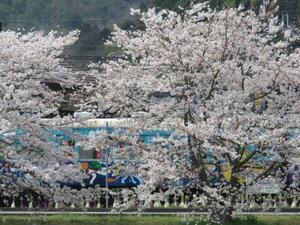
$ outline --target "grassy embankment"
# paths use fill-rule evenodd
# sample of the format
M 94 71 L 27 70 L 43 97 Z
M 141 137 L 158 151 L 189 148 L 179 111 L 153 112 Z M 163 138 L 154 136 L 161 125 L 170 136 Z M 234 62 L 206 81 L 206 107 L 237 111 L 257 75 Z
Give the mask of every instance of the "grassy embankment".
M 87 216 L 67 215 L 56 215 L 54 216 L 0 216 L 0 225 L 204 225 L 205 223 L 204 218 L 198 217 L 189 217 L 185 218 L 181 216 L 122 216 L 122 218 L 119 216 L 93 216 L 85 215 Z M 233 223 L 227 225 L 300 225 L 300 216 L 258 216 L 256 217 L 240 217 L 236 219 Z

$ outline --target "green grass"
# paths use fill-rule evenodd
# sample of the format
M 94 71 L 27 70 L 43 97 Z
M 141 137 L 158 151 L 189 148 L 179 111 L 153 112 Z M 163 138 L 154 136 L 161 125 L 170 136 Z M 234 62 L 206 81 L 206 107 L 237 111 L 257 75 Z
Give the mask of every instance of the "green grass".
M 258 216 L 257 219 L 259 223 L 258 224 L 274 225 L 300 225 L 300 216 Z
M 186 218 L 177 216 L 122 216 L 122 220 L 120 216 L 92 216 L 62 215 L 57 215 L 53 216 L 0 216 L 0 225 L 202 225 L 206 224 L 204 218 L 198 217 L 190 217 Z M 231 223 L 227 225 L 300 225 L 300 216 L 259 216 L 255 217 L 249 216 L 251 217 L 240 217 L 236 219 Z

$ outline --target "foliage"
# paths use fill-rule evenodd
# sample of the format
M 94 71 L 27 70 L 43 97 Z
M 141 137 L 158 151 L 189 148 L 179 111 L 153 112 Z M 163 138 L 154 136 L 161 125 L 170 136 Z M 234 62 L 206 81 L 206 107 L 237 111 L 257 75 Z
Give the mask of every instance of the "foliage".
M 183 7 L 187 7 L 191 1 L 189 0 L 154 0 L 154 5 L 157 7 L 164 9 L 173 9 L 173 10 L 177 8 L 179 6 Z
M 71 29 L 78 29 L 82 23 L 88 23 L 92 26 L 97 25 L 100 29 L 113 23 L 122 21 L 128 19 L 128 12 L 130 7 L 137 7 L 140 3 L 147 2 L 143 0 L 134 0 L 130 1 L 116 0 L 107 1 L 103 0 L 78 0 L 74 1 L 66 0 L 50 0 L 46 1 L 30 0 L 5 0 L 0 3 L 1 14 L 0 15 L 0 21 L 4 22 L 6 27 L 11 29 L 20 27 L 30 28 L 35 27 L 38 29 L 52 29 L 57 25 L 61 26 L 62 29 L 70 30 Z
M 77 66 L 82 67 L 86 66 L 90 61 L 95 62 L 101 57 L 107 57 L 107 50 L 99 40 L 106 36 L 101 36 L 103 31 L 111 28 L 113 23 L 117 23 L 123 29 L 141 28 L 142 24 L 137 20 L 129 18 L 129 7 L 146 9 L 152 5 L 161 9 L 167 8 L 175 10 L 180 6 L 185 8 L 189 6 L 190 0 L 130 0 L 126 1 L 122 0 L 104 1 L 106 0 L 96 1 L 77 0 L 72 4 L 70 0 L 56 0 L 42 1 L 20 0 L 5 0 L 0 2 L 0 21 L 3 22 L 3 29 L 17 30 L 17 28 L 38 29 L 50 30 L 52 29 L 66 31 L 78 28 L 81 32 L 78 42 L 73 46 L 69 47 L 65 54 L 73 56 L 83 56 L 79 58 L 73 57 L 69 57 L 68 62 Z M 237 7 L 242 3 L 247 10 L 251 8 L 255 11 L 258 12 L 263 0 L 210 0 L 210 7 L 220 9 L 224 7 Z M 279 0 L 280 11 L 288 11 L 290 16 L 290 24 L 294 23 L 298 26 L 300 19 L 300 2 L 296 0 Z
M 249 10 L 250 9 L 251 9 L 257 13 L 259 12 L 260 8 L 263 3 L 263 0 L 209 0 L 211 8 L 220 10 L 225 7 L 226 8 L 230 8 L 234 7 L 238 8 L 241 5 L 243 5 L 245 9 Z M 282 13 L 286 12 L 289 14 L 290 24 L 294 24 L 295 26 L 299 27 L 300 23 L 300 2 L 296 0 L 278 0 L 279 11 L 279 15 L 280 17 Z M 192 1 L 186 0 L 154 0 L 154 5 L 159 8 L 176 10 L 179 6 L 186 8 L 189 7 L 189 3 Z M 203 0 L 196 0 L 193 2 L 203 2 Z
M 65 51 L 65 55 L 70 55 L 68 62 L 78 67 L 83 67 L 87 65 L 91 62 L 96 62 L 101 56 L 107 56 L 106 52 L 103 48 L 103 41 L 99 41 L 108 36 L 102 33 L 111 28 L 114 23 L 123 24 L 130 22 L 129 17 L 129 11 L 130 7 L 148 6 L 149 0 L 88 0 L 49 0 L 45 1 L 33 0 L 5 0 L 0 2 L 0 21 L 4 30 L 14 30 L 23 29 L 27 32 L 33 29 L 38 30 L 58 30 L 64 32 L 68 32 L 71 30 L 78 29 L 82 32 L 78 40 L 75 45 L 69 46 Z
M 75 157 L 73 149 L 67 146 L 59 146 L 53 141 L 51 141 L 53 137 L 49 130 L 50 128 L 55 129 L 57 122 L 62 122 L 58 112 L 60 104 L 64 103 L 64 90 L 71 87 L 75 84 L 74 73 L 60 65 L 61 61 L 59 57 L 62 53 L 65 45 L 69 45 L 75 42 L 77 37 L 77 32 L 72 32 L 65 36 L 60 35 L 55 32 L 51 32 L 47 34 L 40 32 L 31 32 L 23 35 L 19 33 L 11 31 L 0 32 L 0 95 L 1 99 L 0 104 L 0 159 L 5 161 L 5 166 L 1 160 L 1 196 L 6 196 L 17 195 L 26 189 L 30 189 L 37 192 L 45 192 L 49 191 L 50 187 L 56 187 L 59 180 L 64 181 L 81 177 L 77 163 L 74 161 Z M 58 91 L 54 91 L 48 85 L 55 84 L 59 85 Z M 52 124 L 50 124 L 45 119 L 50 117 Z M 64 164 L 67 160 L 69 164 Z
M 121 23 L 127 20 L 130 7 L 141 7 L 145 8 L 150 5 L 153 5 L 160 8 L 173 9 L 179 6 L 187 7 L 191 1 L 189 0 L 133 0 L 129 1 L 119 0 L 106 1 L 102 0 L 98 1 L 92 0 L 78 0 L 74 1 L 66 0 L 50 0 L 46 1 L 30 0 L 3 0 L 0 4 L 0 21 L 4 22 L 5 28 L 14 29 L 21 27 L 30 28 L 35 27 L 38 29 L 52 29 L 57 25 L 66 30 L 74 29 L 78 29 L 83 23 L 87 23 L 92 26 L 98 26 L 99 30 L 114 23 Z M 253 7 L 257 12 L 263 0 L 210 0 L 211 7 L 220 9 L 223 7 L 238 7 L 239 4 L 244 4 L 248 8 Z M 299 9 L 300 11 L 299 1 L 295 0 L 279 0 L 280 9 L 289 11 L 292 14 L 299 17 Z
M 259 182 L 276 180 L 283 189 L 288 165 L 292 162 L 299 146 L 299 140 L 295 135 L 295 129 L 299 129 L 299 48 L 291 52 L 286 51 L 290 42 L 298 37 L 290 32 L 284 31 L 284 40 L 277 42 L 272 41 L 282 31 L 277 19 L 272 10 L 275 6 L 273 2 L 266 4 L 258 16 L 251 11 L 245 13 L 233 8 L 217 11 L 209 10 L 206 3 L 199 3 L 179 14 L 172 11 L 151 9 L 146 12 L 134 11 L 131 13 L 140 15 L 147 29 L 140 31 L 127 31 L 116 27 L 111 40 L 108 44 L 122 48 L 127 55 L 124 59 L 116 61 L 110 60 L 101 67 L 104 72 L 92 71 L 99 80 L 97 88 L 93 90 L 87 102 L 93 102 L 91 109 L 100 116 L 110 113 L 120 117 L 127 117 L 140 113 L 128 125 L 132 135 L 126 134 L 119 141 L 128 142 L 128 155 L 141 163 L 137 170 L 146 183 L 132 192 L 125 190 L 126 201 L 138 199 L 141 208 L 147 207 L 157 200 L 164 201 L 164 190 L 168 190 L 167 194 L 174 192 L 181 193 L 182 188 L 179 184 L 183 177 L 189 180 L 188 187 L 199 191 L 200 196 L 194 196 L 195 207 L 209 207 L 211 219 L 223 222 L 229 219 L 233 212 L 246 206 L 242 200 L 244 193 Z M 138 138 L 138 134 L 147 129 L 157 129 L 169 131 L 170 136 L 156 137 L 155 144 L 149 145 Z M 113 142 L 117 141 L 118 135 L 107 134 L 103 139 Z M 229 173 L 229 177 L 223 176 L 224 166 Z M 262 168 L 258 171 L 250 167 Z M 152 193 L 159 188 L 161 192 Z M 216 178 L 213 183 L 210 178 Z

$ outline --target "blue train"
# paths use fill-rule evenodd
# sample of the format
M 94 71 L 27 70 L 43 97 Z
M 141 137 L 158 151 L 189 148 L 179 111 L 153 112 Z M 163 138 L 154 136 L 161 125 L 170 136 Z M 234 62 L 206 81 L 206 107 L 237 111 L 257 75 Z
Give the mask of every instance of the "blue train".
M 115 175 L 115 171 L 110 168 L 115 168 L 114 161 L 105 153 L 109 152 L 109 148 L 102 147 L 98 145 L 98 149 L 83 150 L 81 147 L 76 145 L 71 136 L 73 135 L 86 138 L 93 137 L 98 133 L 96 132 L 104 131 L 109 133 L 118 132 L 120 131 L 126 133 L 126 126 L 129 121 L 126 119 L 92 119 L 80 123 L 76 123 L 71 125 L 67 128 L 67 132 L 55 130 L 50 131 L 58 138 L 55 141 L 61 144 L 68 144 L 73 146 L 79 157 L 78 159 L 81 169 L 86 173 L 90 175 L 89 179 L 84 180 L 85 187 L 89 187 L 98 186 L 103 187 L 107 186 L 111 188 L 136 187 L 144 182 L 135 174 L 131 174 L 127 176 Z M 140 140 L 145 143 L 151 144 L 156 136 L 165 138 L 170 136 L 172 132 L 163 130 L 148 130 L 142 132 L 139 136 Z M 123 143 L 113 147 L 118 148 L 120 152 L 126 151 L 126 144 Z M 73 187 L 79 187 L 77 183 L 75 184 L 66 184 Z M 124 160 L 122 163 L 131 163 Z
M 87 174 L 87 178 L 80 182 L 68 182 L 56 181 L 62 186 L 68 186 L 72 188 L 78 189 L 98 186 L 103 187 L 113 188 L 136 187 L 144 182 L 135 174 L 131 174 L 126 176 L 118 175 L 113 171 L 114 163 L 113 159 L 105 159 L 110 156 L 104 153 L 108 149 L 95 149 L 97 148 L 86 150 L 82 149 L 76 142 L 74 137 L 78 137 L 84 139 L 89 139 L 89 137 L 93 137 L 97 132 L 102 131 L 112 133 L 117 130 L 126 129 L 126 125 L 127 121 L 123 119 L 95 119 L 93 120 L 88 120 L 81 123 L 75 123 L 61 129 L 50 129 L 51 137 L 49 137 L 49 141 L 56 143 L 58 145 L 71 145 L 78 154 L 78 161 L 80 164 L 80 169 Z M 2 160 L 0 160 L 0 172 L 9 174 L 13 179 L 9 182 L 13 183 L 15 179 L 19 178 L 26 177 L 26 172 L 14 168 L 13 164 Z M 157 136 L 166 137 L 170 135 L 171 132 L 155 130 L 143 132 L 140 136 L 141 140 L 146 143 L 151 143 L 153 138 Z M 10 139 L 13 145 L 18 145 L 18 138 L 14 138 L 14 135 L 18 136 L 23 134 L 20 130 L 16 132 L 12 132 Z M 121 151 L 125 150 L 126 146 L 119 146 Z M 61 162 L 62 166 L 71 162 Z M 0 138 L 5 138 L 3 133 Z
M 74 140 L 73 136 L 78 136 L 87 139 L 95 136 L 97 132 L 102 131 L 112 133 L 117 130 L 126 130 L 126 125 L 131 122 L 126 119 L 90 119 L 92 120 L 87 120 L 81 123 L 74 123 L 63 129 L 58 130 L 54 129 L 50 130 L 53 135 L 50 141 L 53 141 L 59 145 L 65 144 L 73 146 L 79 157 L 78 158 L 82 171 L 89 176 L 81 182 L 73 182 L 65 183 L 57 180 L 58 184 L 69 186 L 76 189 L 99 186 L 102 187 L 114 188 L 135 187 L 144 182 L 135 174 L 131 174 L 127 176 L 117 175 L 112 170 L 114 164 L 113 160 L 107 160 L 108 155 L 105 154 L 107 150 L 101 149 L 96 149 L 84 150 L 79 147 Z M 164 138 L 169 137 L 172 133 L 172 131 L 160 130 L 145 130 L 139 136 L 140 140 L 149 144 L 153 143 L 153 139 L 158 136 Z M 11 169 L 6 162 L 0 162 L 1 173 L 6 172 L 14 173 L 18 176 L 24 176 L 24 172 Z M 295 177 L 299 177 L 300 172 L 297 166 L 293 166 L 287 179 L 288 184 L 294 183 Z M 249 151 L 253 150 L 254 146 L 246 146 Z M 119 146 L 121 152 L 127 146 Z M 186 179 L 183 184 L 187 183 Z M 262 160 L 269 160 L 267 159 L 259 159 Z

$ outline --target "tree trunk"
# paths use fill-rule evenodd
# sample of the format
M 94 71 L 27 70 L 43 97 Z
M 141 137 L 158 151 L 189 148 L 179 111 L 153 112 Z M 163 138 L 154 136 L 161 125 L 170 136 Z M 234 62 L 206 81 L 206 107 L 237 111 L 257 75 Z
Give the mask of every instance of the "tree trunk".
M 233 218 L 232 216 L 234 209 L 233 207 L 228 207 L 227 209 L 226 207 L 222 215 L 221 214 L 221 219 L 220 217 L 221 224 L 226 224 L 224 223 L 232 222 Z

